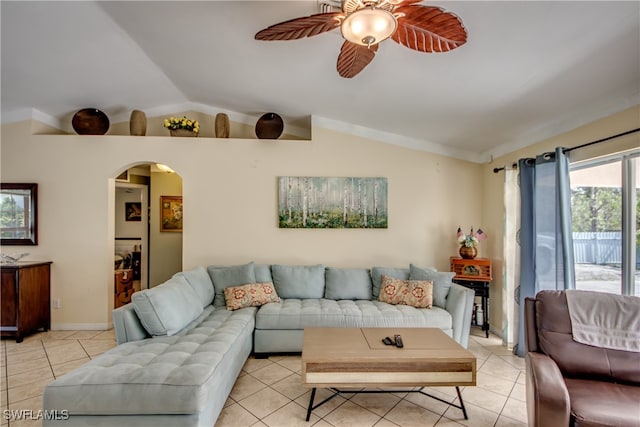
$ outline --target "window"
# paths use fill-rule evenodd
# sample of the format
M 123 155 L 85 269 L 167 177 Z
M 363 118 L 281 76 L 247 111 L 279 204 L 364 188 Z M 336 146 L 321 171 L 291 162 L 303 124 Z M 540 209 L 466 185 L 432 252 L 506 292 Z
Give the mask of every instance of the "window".
M 576 276 L 576 289 L 589 290 L 621 294 L 640 295 L 640 197 L 639 193 L 640 171 L 637 165 L 640 152 L 624 155 L 619 155 L 593 161 L 580 162 L 571 166 L 572 216 L 574 249 Z

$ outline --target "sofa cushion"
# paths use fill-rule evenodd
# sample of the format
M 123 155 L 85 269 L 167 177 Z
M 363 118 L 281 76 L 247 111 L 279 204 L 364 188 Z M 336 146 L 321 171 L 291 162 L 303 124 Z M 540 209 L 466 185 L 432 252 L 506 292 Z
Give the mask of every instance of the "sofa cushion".
M 151 336 L 173 335 L 182 329 L 199 316 L 203 310 L 201 301 L 196 293 L 183 276 L 170 278 L 167 282 L 152 288 L 136 292 L 132 296 L 132 304 L 142 324 Z
M 273 282 L 271 271 L 271 266 L 262 264 L 255 264 L 254 269 L 256 282 L 260 283 L 267 282 Z
M 565 378 L 565 383 L 569 394 L 572 418 L 576 427 L 628 426 L 638 426 L 640 419 L 640 387 L 632 385 L 586 379 Z
M 206 409 L 216 397 L 230 389 L 236 377 L 228 373 L 239 371 L 250 351 L 256 307 L 233 311 L 210 308 L 210 314 L 200 324 L 183 335 L 159 337 L 121 344 L 47 385 L 43 397 L 43 407 L 49 409 L 55 408 L 68 410 L 72 420 L 74 415 L 115 415 L 196 414 Z M 174 425 L 180 425 L 179 421 L 175 420 Z M 132 424 L 124 422 L 123 426 Z
M 247 307 L 255 307 L 274 302 L 279 302 L 280 300 L 274 288 L 273 282 L 264 282 L 262 283 L 258 283 L 243 285 L 235 287 L 227 287 L 224 291 L 227 310 L 235 310 Z
M 372 283 L 369 269 L 357 269 L 335 268 L 327 267 L 325 271 L 325 298 L 334 300 L 347 299 L 355 300 L 359 299 L 368 300 L 372 299 Z
M 271 265 L 267 264 L 254 264 L 254 272 L 257 283 L 266 282 L 273 282 L 271 274 Z M 231 267 L 227 265 L 211 265 L 207 267 L 207 270 L 222 269 Z
M 407 305 L 419 308 L 432 308 L 432 293 L 433 285 L 432 281 L 403 280 L 392 278 L 383 274 L 379 300 L 391 304 L 400 304 Z
M 210 266 L 206 268 L 212 280 L 215 291 L 214 306 L 219 307 L 225 307 L 224 288 L 252 283 L 256 283 L 255 266 L 253 262 L 250 263 L 241 265 L 221 267 L 215 266 Z
M 433 282 L 433 304 L 439 307 L 446 308 L 446 300 L 453 277 L 455 276 L 455 272 L 439 272 L 424 268 L 420 268 L 412 264 L 410 266 L 410 280 L 422 280 L 420 281 L 428 280 Z
M 385 275 L 394 278 L 398 279 L 405 280 L 409 279 L 410 272 L 408 268 L 400 268 L 378 267 L 374 267 L 371 269 L 372 283 L 372 299 L 378 299 L 381 287 L 382 275 Z
M 281 299 L 281 303 L 269 304 L 260 307 L 256 316 L 256 329 L 300 330 L 306 327 L 428 327 L 439 328 L 448 334 L 452 336 L 452 318 L 449 312 L 441 308 L 424 309 L 403 305 L 392 305 L 375 300 L 340 300 L 318 299 Z
M 277 265 L 272 265 L 271 269 L 274 285 L 280 298 L 298 298 L 302 299 L 311 298 L 323 298 L 325 290 L 325 268 L 323 265 L 301 266 Z
M 183 276 L 187 282 L 194 290 L 198 296 L 203 307 L 210 305 L 213 301 L 215 292 L 211 279 L 205 268 L 201 266 L 187 271 L 177 273 L 173 276 Z

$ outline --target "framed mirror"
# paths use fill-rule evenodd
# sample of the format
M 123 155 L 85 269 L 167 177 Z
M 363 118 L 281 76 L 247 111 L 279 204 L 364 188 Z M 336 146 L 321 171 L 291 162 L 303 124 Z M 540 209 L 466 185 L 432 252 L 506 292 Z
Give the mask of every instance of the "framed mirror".
M 33 183 L 0 183 L 0 244 L 5 245 L 37 245 L 37 184 Z

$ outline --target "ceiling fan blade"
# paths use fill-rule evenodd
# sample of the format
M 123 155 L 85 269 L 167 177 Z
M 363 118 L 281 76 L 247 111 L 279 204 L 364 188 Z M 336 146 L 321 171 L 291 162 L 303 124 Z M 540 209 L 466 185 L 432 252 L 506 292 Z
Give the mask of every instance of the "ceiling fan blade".
M 393 40 L 411 49 L 423 52 L 446 52 L 454 49 L 467 42 L 467 33 L 461 20 L 456 15 L 436 7 L 413 5 L 409 6 L 401 6 L 394 9 L 394 14 L 401 13 L 405 15 L 398 18 L 398 28 L 392 36 Z
M 302 17 L 275 24 L 260 31 L 255 35 L 255 40 L 291 40 L 314 36 L 335 29 L 333 28 L 339 27 L 345 14 L 338 12 L 331 12 Z
M 378 43 L 369 47 L 360 45 L 347 41 L 345 41 L 342 46 L 337 62 L 337 70 L 340 75 L 345 78 L 352 78 L 362 71 L 374 58 L 378 47 Z

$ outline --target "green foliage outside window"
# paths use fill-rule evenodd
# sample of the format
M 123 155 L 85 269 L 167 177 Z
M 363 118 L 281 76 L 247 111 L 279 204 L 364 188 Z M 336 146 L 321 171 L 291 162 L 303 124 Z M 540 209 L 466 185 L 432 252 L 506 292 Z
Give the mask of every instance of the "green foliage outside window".
M 620 188 L 598 187 L 579 187 L 572 189 L 572 195 L 571 195 L 573 230 L 575 232 L 603 232 L 620 231 L 622 228 L 622 196 Z M 640 247 L 640 190 L 636 190 L 637 194 L 636 199 L 636 244 Z
M 24 237 L 25 231 L 24 208 L 17 203 L 14 197 L 7 196 L 2 198 L 0 205 L 0 224 L 3 230 L 1 238 L 19 238 Z

